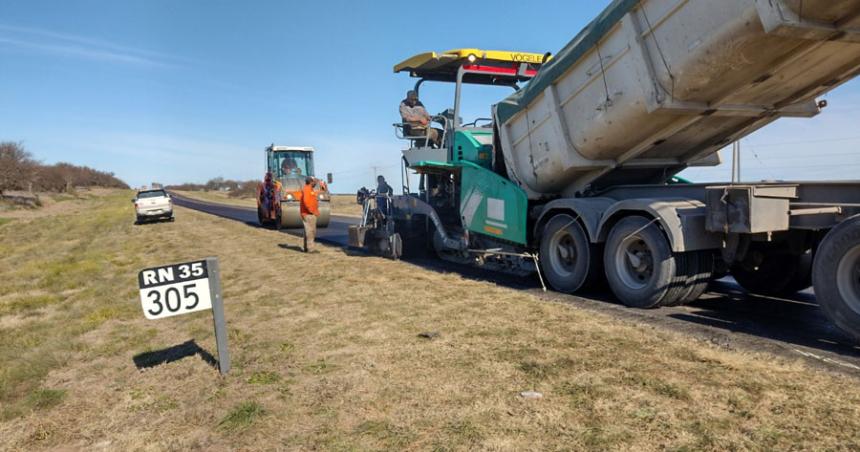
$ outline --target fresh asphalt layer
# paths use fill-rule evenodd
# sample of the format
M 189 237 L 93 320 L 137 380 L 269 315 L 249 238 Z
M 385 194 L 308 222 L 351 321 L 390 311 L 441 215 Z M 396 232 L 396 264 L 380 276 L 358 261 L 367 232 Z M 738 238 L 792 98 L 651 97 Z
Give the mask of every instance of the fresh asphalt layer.
M 548 301 L 574 304 L 581 307 L 598 311 L 636 323 L 643 323 L 683 331 L 724 348 L 767 352 L 803 359 L 812 364 L 834 371 L 860 376 L 860 345 L 833 326 L 816 304 L 814 293 L 810 289 L 788 298 L 771 298 L 748 294 L 729 277 L 715 282 L 709 292 L 696 302 L 686 306 L 661 308 L 650 310 L 629 309 L 619 304 L 608 290 L 587 294 L 569 295 L 552 292 L 543 292 L 536 277 L 519 278 L 430 258 L 409 259 L 405 263 L 440 272 L 456 272 L 468 278 L 483 280 L 530 292 Z M 241 221 L 252 227 L 259 227 L 255 209 L 195 200 L 171 193 L 176 205 L 237 221 Z M 348 248 L 348 226 L 359 221 L 355 217 L 332 215 L 328 228 L 318 230 L 317 237 L 319 242 L 342 248 L 349 253 L 361 253 Z M 284 233 L 301 236 L 302 229 L 283 229 Z

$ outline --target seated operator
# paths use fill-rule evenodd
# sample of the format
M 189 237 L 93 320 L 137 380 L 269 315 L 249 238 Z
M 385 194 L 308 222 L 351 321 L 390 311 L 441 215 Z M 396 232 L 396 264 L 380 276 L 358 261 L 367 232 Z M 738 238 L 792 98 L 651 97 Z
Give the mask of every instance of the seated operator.
M 296 162 L 293 158 L 287 158 L 282 161 L 281 169 L 283 174 L 288 175 L 292 174 L 295 175 L 301 175 L 301 170 L 298 166 Z
M 404 135 L 408 137 L 426 136 L 435 147 L 441 148 L 441 139 L 443 133 L 441 129 L 429 127 L 430 122 L 432 118 L 419 100 L 417 92 L 413 90 L 407 91 L 407 97 L 400 104 L 399 108 L 404 126 Z

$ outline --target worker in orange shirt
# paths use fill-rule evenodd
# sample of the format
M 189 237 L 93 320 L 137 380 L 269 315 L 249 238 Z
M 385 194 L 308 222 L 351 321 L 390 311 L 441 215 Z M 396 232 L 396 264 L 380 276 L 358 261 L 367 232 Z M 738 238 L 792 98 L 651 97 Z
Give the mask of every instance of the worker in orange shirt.
M 311 177 L 307 177 L 301 192 L 300 209 L 304 230 L 304 252 L 319 252 L 314 249 L 314 245 L 316 233 L 317 218 L 320 214 L 318 206 L 318 194 L 314 187 L 315 183 L 315 179 Z

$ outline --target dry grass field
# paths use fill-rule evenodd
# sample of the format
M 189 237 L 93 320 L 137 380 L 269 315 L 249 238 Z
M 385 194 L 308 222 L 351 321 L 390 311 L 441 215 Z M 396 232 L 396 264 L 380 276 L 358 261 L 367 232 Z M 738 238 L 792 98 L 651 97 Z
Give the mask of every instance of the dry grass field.
M 528 294 L 406 264 L 323 246 L 320 255 L 296 252 L 300 238 L 178 208 L 176 222 L 134 226 L 130 192 L 115 192 L 73 202 L 87 208 L 60 209 L 0 223 L 0 449 L 211 450 L 246 449 L 631 450 L 857 450 L 860 446 L 860 386 L 855 378 L 821 371 L 783 358 L 725 350 L 681 334 L 611 318 L 573 305 L 547 302 Z M 156 321 L 145 320 L 138 299 L 136 272 L 145 267 L 212 256 L 220 257 L 234 370 L 222 379 L 206 357 L 215 352 L 211 315 L 200 313 Z M 525 399 L 519 394 L 530 389 L 544 394 L 540 399 Z
M 213 191 L 208 192 L 200 191 L 176 191 L 176 193 L 186 197 L 203 201 L 246 207 L 256 208 L 256 200 L 252 197 L 237 198 L 231 197 L 226 193 Z M 355 202 L 355 195 L 347 195 L 337 194 L 332 196 L 332 213 L 337 215 L 352 216 L 361 216 L 361 206 Z

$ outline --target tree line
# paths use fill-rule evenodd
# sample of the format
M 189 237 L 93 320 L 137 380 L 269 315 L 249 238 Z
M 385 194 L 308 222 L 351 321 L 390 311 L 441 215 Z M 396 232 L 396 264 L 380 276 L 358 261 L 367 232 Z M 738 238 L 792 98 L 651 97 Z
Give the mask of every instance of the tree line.
M 129 188 L 127 184 L 112 173 L 97 170 L 84 166 L 79 166 L 68 163 L 60 163 L 49 165 L 44 164 L 34 159 L 33 155 L 19 143 L 11 142 L 0 142 L 0 197 L 6 191 L 14 190 L 25 191 L 56 192 L 70 192 L 76 187 L 84 187 Z
M 173 190 L 188 191 L 226 191 L 230 197 L 242 198 L 243 197 L 254 197 L 256 192 L 256 187 L 260 182 L 257 180 L 251 180 L 241 181 L 217 177 L 209 180 L 203 184 L 197 183 L 187 183 L 176 185 L 171 185 L 166 188 Z

